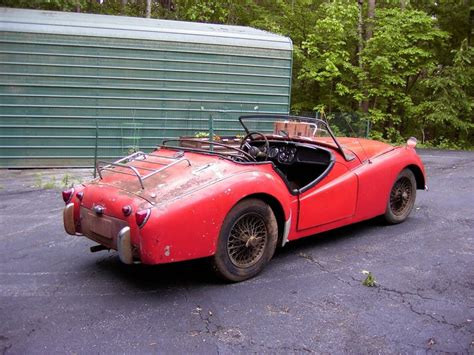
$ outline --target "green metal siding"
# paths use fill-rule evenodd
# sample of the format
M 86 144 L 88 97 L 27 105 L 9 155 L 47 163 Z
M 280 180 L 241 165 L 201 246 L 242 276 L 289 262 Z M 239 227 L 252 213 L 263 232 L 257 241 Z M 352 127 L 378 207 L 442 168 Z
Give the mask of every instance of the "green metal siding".
M 208 129 L 211 115 L 216 133 L 222 135 L 234 134 L 241 131 L 237 121 L 239 115 L 247 113 L 285 113 L 289 112 L 292 56 L 291 42 L 281 37 L 255 30 L 238 28 L 243 34 L 222 38 L 226 26 L 219 26 L 215 39 L 208 34 L 210 27 L 200 27 L 198 41 L 185 41 L 190 35 L 182 35 L 183 41 L 177 40 L 178 36 L 161 32 L 152 36 L 148 32 L 141 38 L 139 28 L 133 35 L 139 38 L 131 38 L 128 32 L 105 33 L 107 29 L 97 29 L 94 34 L 80 35 L 82 28 L 76 34 L 61 34 L 61 28 L 66 33 L 71 32 L 71 26 L 57 25 L 48 33 L 42 30 L 50 14 L 62 19 L 63 13 L 0 9 L 0 167 L 92 166 L 97 134 L 99 135 L 99 155 L 103 158 L 111 158 L 123 155 L 132 145 L 144 150 L 151 149 L 164 139 L 193 134 Z M 65 18 L 76 25 L 83 19 L 88 23 L 95 21 L 96 15 L 66 14 Z M 114 29 L 126 28 L 129 18 L 114 18 Z M 154 23 L 172 28 L 173 22 L 141 19 L 148 24 Z M 24 27 L 11 20 L 12 10 L 23 19 Z M 178 22 L 187 32 L 193 25 Z M 259 35 L 258 43 L 252 42 L 252 36 Z M 28 24 L 36 23 L 44 25 L 29 28 Z M 143 23 L 133 19 L 135 25 Z

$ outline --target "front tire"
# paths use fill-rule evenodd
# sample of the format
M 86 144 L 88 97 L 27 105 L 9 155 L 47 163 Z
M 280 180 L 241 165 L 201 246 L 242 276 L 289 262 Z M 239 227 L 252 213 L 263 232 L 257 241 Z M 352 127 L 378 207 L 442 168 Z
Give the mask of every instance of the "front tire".
M 413 172 L 409 169 L 404 169 L 399 175 L 395 181 L 390 192 L 384 216 L 385 219 L 388 224 L 397 224 L 406 220 L 413 208 L 416 197 L 416 180 Z
M 275 251 L 278 237 L 278 228 L 276 219 L 272 210 L 267 204 L 260 200 L 256 199 L 248 199 L 240 202 L 229 212 L 225 219 L 220 232 L 216 253 L 213 257 L 212 261 L 213 267 L 218 276 L 226 280 L 234 282 L 242 281 L 251 278 L 258 274 L 272 257 Z

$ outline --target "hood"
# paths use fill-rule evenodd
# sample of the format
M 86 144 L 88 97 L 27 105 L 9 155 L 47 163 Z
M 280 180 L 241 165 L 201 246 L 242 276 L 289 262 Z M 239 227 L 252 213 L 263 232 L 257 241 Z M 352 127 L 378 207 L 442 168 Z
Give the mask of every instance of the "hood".
M 134 167 L 139 174 L 144 177 L 148 174 L 152 175 L 141 179 L 145 188 L 141 187 L 140 180 L 131 169 L 120 167 L 109 168 L 101 172 L 103 178 L 95 180 L 94 184 L 112 186 L 116 188 L 133 194 L 146 200 L 153 205 L 166 201 L 177 199 L 192 192 L 213 184 L 227 177 L 250 169 L 248 166 L 231 162 L 218 156 L 187 152 L 183 156 L 175 157 L 176 150 L 162 149 L 146 155 L 146 159 L 136 160 L 127 164 Z
M 349 150 L 359 158 L 359 160 L 363 161 L 367 159 L 371 159 L 377 156 L 385 153 L 394 149 L 394 147 L 386 143 L 381 142 L 367 139 L 357 138 L 348 138 L 344 137 L 340 138 L 338 137 L 337 139 L 343 149 Z

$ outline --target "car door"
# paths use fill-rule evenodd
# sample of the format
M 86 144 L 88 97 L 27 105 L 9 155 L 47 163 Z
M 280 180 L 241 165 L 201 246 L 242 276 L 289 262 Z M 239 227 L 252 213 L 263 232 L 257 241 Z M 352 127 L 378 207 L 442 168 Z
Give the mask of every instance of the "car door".
M 356 175 L 342 162 L 336 161 L 329 174 L 313 187 L 299 194 L 299 208 L 297 229 L 300 231 L 351 217 L 354 215 L 356 207 L 358 186 L 358 180 Z

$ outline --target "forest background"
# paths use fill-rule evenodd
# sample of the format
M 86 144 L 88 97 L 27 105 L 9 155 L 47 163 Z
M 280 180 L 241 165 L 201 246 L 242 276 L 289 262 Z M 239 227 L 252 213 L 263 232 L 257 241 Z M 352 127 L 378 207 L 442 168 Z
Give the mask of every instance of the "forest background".
M 0 0 L 0 6 L 134 16 L 235 25 L 251 26 L 290 37 L 294 46 L 292 94 L 291 111 L 296 114 L 323 113 L 330 119 L 335 116 L 356 117 L 362 122 L 369 121 L 371 138 L 399 143 L 411 136 L 417 137 L 424 146 L 457 149 L 474 149 L 474 50 L 473 46 L 474 0 L 316 0 L 58 0 Z

